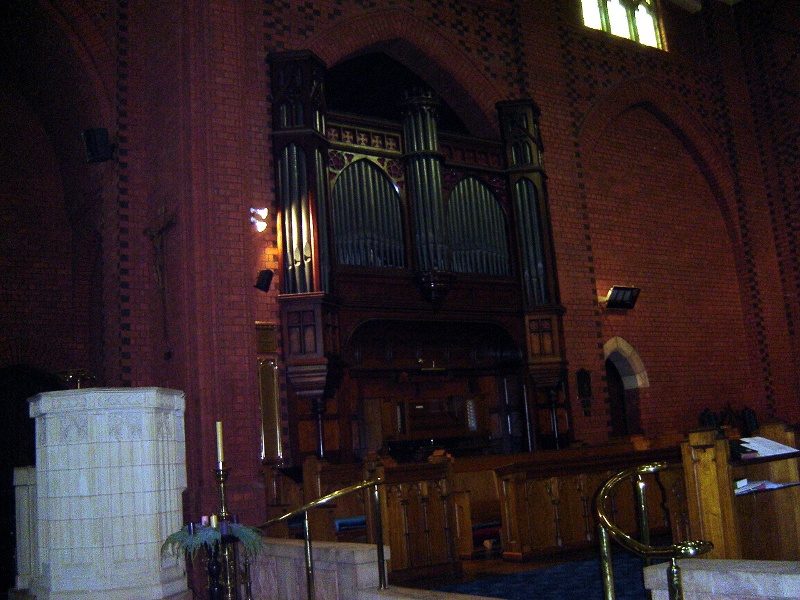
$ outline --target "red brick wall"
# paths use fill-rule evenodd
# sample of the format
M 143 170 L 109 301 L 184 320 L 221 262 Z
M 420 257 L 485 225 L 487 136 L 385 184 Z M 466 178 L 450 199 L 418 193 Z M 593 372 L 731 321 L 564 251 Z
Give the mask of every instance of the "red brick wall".
M 602 342 L 619 335 L 636 349 L 645 365 L 650 385 L 649 400 L 642 405 L 644 434 L 654 435 L 662 431 L 683 430 L 706 406 L 719 413 L 728 401 L 737 409 L 752 403 L 753 372 L 746 352 L 731 352 L 731 348 L 746 348 L 745 323 L 739 295 L 732 243 L 717 199 L 701 171 L 681 141 L 656 116 L 642 107 L 634 108 L 605 123 L 603 136 L 586 149 L 586 197 L 592 264 L 598 293 L 603 296 L 613 284 L 636 285 L 643 290 L 634 309 L 625 313 L 598 309 L 594 322 L 585 322 L 579 330 L 594 329 Z M 581 356 L 580 341 L 572 345 Z
M 52 372 L 65 371 L 80 365 L 83 356 L 78 350 L 83 347 L 80 330 L 86 323 L 77 320 L 76 297 L 78 290 L 73 284 L 74 255 L 72 233 L 65 208 L 64 193 L 55 155 L 41 124 L 27 106 L 19 99 L 3 93 L 0 97 L 4 117 L 0 122 L 0 170 L 3 182 L 0 189 L 0 283 L 0 358 L 4 367 L 25 363 Z
M 752 101 L 751 106 L 755 118 L 754 137 L 758 147 L 757 158 L 765 174 L 765 187 L 770 221 L 773 229 L 776 258 L 781 272 L 773 282 L 781 287 L 770 297 L 775 310 L 783 315 L 783 322 L 790 346 L 775 367 L 788 387 L 795 390 L 800 386 L 800 372 L 797 368 L 800 351 L 797 335 L 797 325 L 800 318 L 800 256 L 798 238 L 800 231 L 800 172 L 797 167 L 800 150 L 798 146 L 800 119 L 795 108 L 800 82 L 795 64 L 799 48 L 800 16 L 796 4 L 790 1 L 776 2 L 752 2 L 742 7 L 737 25 L 746 51 L 742 54 Z M 789 419 L 797 421 L 800 402 L 782 406 Z

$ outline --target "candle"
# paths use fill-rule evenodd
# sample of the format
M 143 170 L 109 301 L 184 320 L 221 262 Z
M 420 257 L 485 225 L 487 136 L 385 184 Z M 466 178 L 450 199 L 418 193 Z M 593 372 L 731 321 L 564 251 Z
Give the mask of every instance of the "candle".
M 210 516 L 210 526 L 213 528 L 217 528 L 218 524 L 218 517 L 215 513 Z
M 217 456 L 217 461 L 220 469 L 222 469 L 222 465 L 224 461 L 223 442 L 222 425 L 222 421 L 216 421 L 216 434 Z

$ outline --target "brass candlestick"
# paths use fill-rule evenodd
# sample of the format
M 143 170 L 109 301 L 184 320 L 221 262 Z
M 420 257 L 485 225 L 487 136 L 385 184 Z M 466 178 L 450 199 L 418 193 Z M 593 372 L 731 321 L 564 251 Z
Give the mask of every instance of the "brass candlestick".
M 214 474 L 219 487 L 220 501 L 220 508 L 217 516 L 219 524 L 221 536 L 219 549 L 220 575 L 223 600 L 238 600 L 240 596 L 240 581 L 246 587 L 245 596 L 247 600 L 251 600 L 249 569 L 249 562 L 245 560 L 245 571 L 240 574 L 236 538 L 229 534 L 229 523 L 237 523 L 236 518 L 228 511 L 226 495 L 226 482 L 230 471 L 222 462 L 218 462 Z
M 229 514 L 227 509 L 225 487 L 226 481 L 228 477 L 230 469 L 224 467 L 222 462 L 218 462 L 218 467 L 214 471 L 215 476 L 218 484 L 220 496 L 220 509 L 218 514 L 220 521 L 229 521 Z

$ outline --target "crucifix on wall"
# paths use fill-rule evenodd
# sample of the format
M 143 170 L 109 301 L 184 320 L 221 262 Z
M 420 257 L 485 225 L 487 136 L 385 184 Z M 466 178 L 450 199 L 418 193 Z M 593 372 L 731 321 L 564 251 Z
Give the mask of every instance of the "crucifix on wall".
M 153 258 L 154 273 L 161 306 L 162 326 L 162 332 L 165 345 L 164 359 L 168 360 L 171 356 L 171 351 L 169 347 L 169 333 L 168 328 L 167 305 L 166 261 L 166 241 L 167 233 L 178 223 L 174 214 L 167 217 L 165 207 L 160 211 L 162 218 L 160 224 L 145 229 L 144 233 L 152 243 L 154 252 Z

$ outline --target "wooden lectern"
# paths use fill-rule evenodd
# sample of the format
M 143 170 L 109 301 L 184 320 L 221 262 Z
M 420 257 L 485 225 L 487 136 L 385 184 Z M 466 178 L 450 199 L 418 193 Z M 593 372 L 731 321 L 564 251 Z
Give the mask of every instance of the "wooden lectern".
M 708 556 L 715 558 L 765 560 L 799 560 L 800 556 L 800 479 L 798 475 L 799 452 L 735 459 L 731 457 L 730 440 L 719 436 L 717 430 L 702 430 L 689 433 L 688 441 L 681 444 L 690 523 L 690 538 L 712 541 L 715 549 Z M 760 428 L 756 435 L 796 449 L 794 430 L 783 424 L 770 424 Z M 743 494 L 736 494 L 737 482 L 746 479 L 750 482 L 770 482 L 759 489 Z

